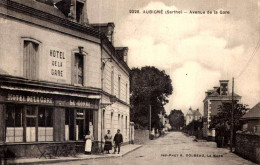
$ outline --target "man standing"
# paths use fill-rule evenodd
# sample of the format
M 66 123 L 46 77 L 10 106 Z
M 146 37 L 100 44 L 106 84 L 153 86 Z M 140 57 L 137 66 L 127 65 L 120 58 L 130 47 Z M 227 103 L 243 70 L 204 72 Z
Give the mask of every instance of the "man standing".
M 120 152 L 120 147 L 123 141 L 123 137 L 121 133 L 120 134 L 120 129 L 118 129 L 117 132 L 114 137 L 114 140 L 113 140 L 115 144 L 114 149 L 114 153 L 115 155 L 116 151 L 118 147 L 118 155 Z

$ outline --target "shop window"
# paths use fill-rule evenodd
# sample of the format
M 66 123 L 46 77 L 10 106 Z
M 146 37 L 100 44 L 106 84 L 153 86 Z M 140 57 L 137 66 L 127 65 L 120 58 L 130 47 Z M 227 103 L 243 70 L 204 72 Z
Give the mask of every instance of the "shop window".
M 23 142 L 23 122 L 22 118 L 23 114 L 23 108 L 20 106 L 11 105 L 7 105 L 6 108 L 6 142 Z
M 86 119 L 85 117 L 86 125 L 86 134 L 89 130 L 91 135 L 93 135 L 94 131 L 93 124 L 93 111 L 91 110 L 86 110 Z
M 70 108 L 72 109 L 66 109 L 65 112 L 65 139 L 66 141 L 71 140 L 84 140 L 84 137 L 89 130 L 93 136 L 94 129 L 93 126 L 93 112 L 92 110 L 82 109 L 74 109 Z
M 84 116 L 84 110 L 82 109 L 77 109 L 76 112 L 76 117 L 77 115 L 76 122 L 76 140 L 84 140 L 84 136 L 86 132 L 85 131 Z
M 83 66 L 84 68 L 83 63 L 83 55 L 78 53 L 75 54 L 74 69 L 74 83 L 76 84 L 83 85 Z
M 74 135 L 74 120 L 75 116 L 74 113 L 74 109 L 66 109 L 65 112 L 65 139 L 66 141 L 71 140 L 75 140 Z
M 53 112 L 52 108 L 44 107 L 39 107 L 38 116 L 38 141 L 53 141 L 53 127 L 52 112 Z
M 39 51 L 39 44 L 35 42 L 26 40 L 24 40 L 23 51 L 23 60 L 24 76 L 29 79 L 37 79 L 37 70 Z
M 84 17 L 83 13 L 85 13 L 83 11 L 84 3 L 80 2 L 77 1 L 76 4 L 76 21 L 79 23 L 83 23 L 84 20 L 83 15 Z
M 36 125 L 37 111 L 37 107 L 35 106 L 26 106 L 26 142 L 35 142 L 36 140 Z
M 51 108 L 33 106 L 11 105 L 7 105 L 6 108 L 6 142 L 24 142 L 46 141 L 53 141 L 53 127 L 52 112 L 53 112 Z M 25 140 L 24 137 L 24 131 L 25 133 Z

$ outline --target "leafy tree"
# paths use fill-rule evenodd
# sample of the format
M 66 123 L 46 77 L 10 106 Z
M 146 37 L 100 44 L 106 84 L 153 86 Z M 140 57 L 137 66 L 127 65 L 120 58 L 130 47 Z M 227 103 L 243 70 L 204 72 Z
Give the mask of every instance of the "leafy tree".
M 194 120 L 190 122 L 186 127 L 187 130 L 191 130 L 195 131 L 199 129 L 202 129 L 203 125 L 203 122 L 199 120 Z
M 130 87 L 131 97 L 130 96 L 131 109 L 130 113 L 132 121 L 144 127 L 148 126 L 149 122 L 149 105 L 151 105 L 152 121 L 151 119 L 152 127 L 160 127 L 159 119 L 158 114 L 162 113 L 164 116 L 165 111 L 163 106 L 169 102 L 168 96 L 172 94 L 173 88 L 171 82 L 170 76 L 166 74 L 164 70 L 160 70 L 154 67 L 148 66 L 140 68 L 132 68 L 130 78 L 131 83 Z
M 211 117 L 210 127 L 208 128 L 215 128 L 216 130 L 216 140 L 219 148 L 220 147 L 223 145 L 226 145 L 228 141 L 229 138 L 230 140 L 230 131 L 231 121 L 232 107 L 232 103 L 230 102 L 224 102 L 219 106 L 217 115 Z M 235 102 L 234 104 L 233 115 L 233 143 L 235 140 L 235 132 L 241 129 L 241 125 L 239 121 L 239 120 L 248 110 L 247 105 L 241 104 Z
M 172 128 L 175 129 L 179 130 L 181 129 L 179 128 L 184 126 L 184 115 L 182 111 L 180 110 L 179 110 L 173 109 L 175 110 L 171 110 L 169 117 L 169 122 Z
M 226 126 L 228 130 L 231 123 L 231 118 L 232 106 L 231 102 L 223 102 L 218 108 L 218 112 L 216 116 L 212 116 L 210 124 L 210 128 L 214 128 L 220 124 L 224 123 Z M 233 121 L 234 127 L 235 128 L 239 129 L 240 128 L 240 124 L 239 120 L 248 110 L 247 105 L 236 103 L 234 103 L 233 117 Z

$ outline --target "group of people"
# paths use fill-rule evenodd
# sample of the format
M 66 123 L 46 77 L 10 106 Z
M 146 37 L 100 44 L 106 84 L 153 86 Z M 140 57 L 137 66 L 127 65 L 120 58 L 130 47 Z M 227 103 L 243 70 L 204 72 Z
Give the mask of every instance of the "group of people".
M 110 133 L 110 130 L 107 130 L 107 134 L 104 137 L 105 141 L 104 152 L 105 150 L 107 154 L 111 153 L 108 151 L 112 150 L 112 143 L 113 141 L 114 143 L 114 150 L 113 154 L 115 154 L 117 152 L 119 155 L 120 151 L 120 147 L 123 142 L 123 138 L 122 134 L 121 134 L 119 129 L 118 129 L 116 134 L 115 135 L 112 142 L 112 136 Z M 93 137 L 93 135 L 92 137 L 89 130 L 88 135 L 85 136 L 86 143 L 85 144 L 85 154 L 91 154 L 92 145 Z

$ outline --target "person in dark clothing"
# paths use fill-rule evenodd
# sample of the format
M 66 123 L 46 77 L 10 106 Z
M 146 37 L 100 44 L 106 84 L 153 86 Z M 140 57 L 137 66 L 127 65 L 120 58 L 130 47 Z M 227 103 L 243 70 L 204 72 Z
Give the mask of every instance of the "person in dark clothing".
M 115 145 L 114 148 L 114 155 L 116 152 L 118 147 L 118 155 L 120 152 L 120 147 L 123 142 L 123 138 L 122 134 L 121 134 L 119 129 L 118 129 L 116 134 L 115 135 L 113 140 Z

